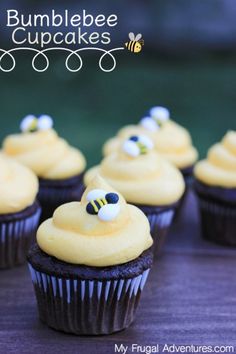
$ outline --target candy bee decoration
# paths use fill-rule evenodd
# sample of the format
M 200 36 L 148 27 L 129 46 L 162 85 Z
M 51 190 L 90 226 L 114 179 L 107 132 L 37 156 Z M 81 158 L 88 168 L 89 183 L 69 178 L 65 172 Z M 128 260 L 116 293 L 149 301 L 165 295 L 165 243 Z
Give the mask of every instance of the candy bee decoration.
M 41 115 L 37 118 L 36 116 L 32 115 L 27 115 L 22 121 L 20 125 L 20 128 L 22 132 L 34 132 L 40 130 L 47 130 L 53 127 L 53 120 L 50 116 L 46 115 Z
M 122 147 L 124 152 L 130 156 L 135 157 L 139 156 L 140 155 L 145 154 L 154 147 L 153 142 L 146 136 L 142 135 L 138 135 L 136 136 L 132 136 L 127 140 L 124 143 Z
M 170 113 L 168 109 L 164 107 L 160 106 L 155 106 L 157 107 L 152 107 L 149 111 L 149 116 L 145 117 L 141 119 L 140 124 L 146 129 L 150 131 L 156 131 L 159 129 L 163 122 L 164 122 L 170 119 Z
M 86 207 L 86 211 L 90 214 L 93 215 L 97 215 L 100 220 L 103 221 L 111 221 L 115 219 L 119 213 L 121 207 L 117 204 L 119 200 L 119 198 L 118 194 L 114 193 L 107 193 L 106 191 L 99 189 L 94 189 L 89 192 L 86 197 L 87 201 L 89 202 Z

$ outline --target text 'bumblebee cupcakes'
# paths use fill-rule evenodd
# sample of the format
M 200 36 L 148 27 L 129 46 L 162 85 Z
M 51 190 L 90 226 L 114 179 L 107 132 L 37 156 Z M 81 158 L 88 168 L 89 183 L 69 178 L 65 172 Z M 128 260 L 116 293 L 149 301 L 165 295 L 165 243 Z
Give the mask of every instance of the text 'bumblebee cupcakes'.
M 98 174 L 107 181 L 110 185 L 121 193 L 128 202 L 137 206 L 145 213 L 149 220 L 151 227 L 151 233 L 154 239 L 155 253 L 157 254 L 163 243 L 167 232 L 171 224 L 175 209 L 184 192 L 184 181 L 182 176 L 177 168 L 159 155 L 153 148 L 153 143 L 148 137 L 141 135 L 134 135 L 123 142 L 118 150 L 104 158 L 99 166 L 96 166 L 88 170 L 85 174 L 84 181 L 85 185 L 88 185 L 91 179 Z
M 199 202 L 199 206 L 201 215 L 202 229 L 203 236 L 207 239 L 218 243 L 236 246 L 236 131 L 229 131 L 224 137 L 220 143 L 213 145 L 208 152 L 207 158 L 197 163 L 195 169 L 195 182 L 194 186 Z
M 73 202 L 60 206 L 54 213 L 53 217 L 41 224 L 36 235 L 38 244 L 31 248 L 28 258 L 33 282 L 37 299 L 40 319 L 51 327 L 68 333 L 93 335 L 106 334 L 122 330 L 131 324 L 134 318 L 138 303 L 152 263 L 152 252 L 150 248 L 152 244 L 149 224 L 144 214 L 137 208 L 126 203 L 123 197 L 99 178 L 95 178 L 84 192 L 81 202 Z
M 42 220 L 51 216 L 56 207 L 64 203 L 76 200 L 80 200 L 82 192 L 80 188 L 82 178 L 86 163 L 83 154 L 77 149 L 72 147 L 63 139 L 58 137 L 57 133 L 52 129 L 53 121 L 49 116 L 43 115 L 38 118 L 30 115 L 23 119 L 20 126 L 22 133 L 8 136 L 4 141 L 3 146 L 4 153 L 17 160 L 31 169 L 39 177 L 39 193 L 38 198 L 42 207 Z
M 29 169 L 10 159 L 0 154 L 0 268 L 9 268 L 24 263 L 26 260 L 26 255 L 29 248 L 35 235 L 40 215 L 40 208 L 36 200 L 36 196 L 38 191 L 38 183 L 37 178 Z

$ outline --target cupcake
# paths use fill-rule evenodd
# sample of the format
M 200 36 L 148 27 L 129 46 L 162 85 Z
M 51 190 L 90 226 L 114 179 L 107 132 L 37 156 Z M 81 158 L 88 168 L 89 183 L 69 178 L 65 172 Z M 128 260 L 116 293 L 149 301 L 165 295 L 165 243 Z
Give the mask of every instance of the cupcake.
M 184 181 L 182 176 L 178 169 L 154 150 L 152 141 L 148 137 L 141 135 L 134 135 L 124 141 L 116 151 L 110 154 L 102 160 L 101 164 L 90 169 L 85 173 L 84 182 L 87 186 L 93 177 L 98 174 L 107 181 L 110 185 L 121 193 L 128 202 L 140 208 L 146 215 L 149 220 L 151 228 L 151 233 L 154 239 L 155 254 L 158 254 L 172 221 L 175 210 L 184 192 Z
M 195 179 L 194 188 L 198 198 L 200 211 L 203 237 L 208 240 L 227 245 L 236 246 L 236 131 L 229 131 L 223 138 L 221 142 L 212 146 L 208 152 L 206 159 L 198 162 L 195 167 L 194 171 Z
M 38 190 L 38 184 L 37 177 L 29 169 L 10 159 L 0 154 L 0 239 L 0 269 L 9 268 L 24 263 L 26 260 L 26 255 L 28 250 L 35 235 L 40 215 L 40 208 L 36 198 Z
M 189 184 L 190 180 L 191 180 L 193 167 L 197 159 L 198 155 L 197 150 L 192 145 L 191 137 L 187 130 L 170 119 L 170 114 L 167 108 L 158 106 L 150 109 L 148 116 L 141 119 L 140 123 L 137 125 L 129 125 L 123 128 L 118 132 L 117 136 L 108 140 L 103 147 L 103 154 L 106 156 L 117 150 L 124 139 L 134 135 L 146 135 L 154 142 L 154 146 L 158 153 L 176 166 L 180 170 L 184 177 L 186 183 Z
M 28 256 L 29 266 L 37 300 L 40 319 L 50 327 L 62 331 L 79 335 L 96 335 L 109 334 L 126 328 L 133 322 L 135 314 L 152 262 L 152 253 L 150 249 L 152 242 L 148 220 L 139 209 L 126 203 L 122 195 L 115 191 L 101 179 L 97 177 L 93 179 L 84 193 L 80 202 L 73 202 L 62 205 L 54 212 L 53 217 L 43 222 L 37 231 L 37 243 L 31 249 Z
M 43 115 L 38 118 L 30 115 L 23 119 L 20 126 L 21 133 L 8 136 L 3 143 L 3 152 L 31 169 L 39 177 L 39 191 L 38 198 L 42 207 L 42 219 L 49 217 L 58 206 L 64 203 L 76 200 L 80 200 L 82 192 L 80 188 L 86 163 L 83 154 L 77 149 L 72 147 L 63 139 L 59 137 L 53 128 L 53 121 L 49 116 Z

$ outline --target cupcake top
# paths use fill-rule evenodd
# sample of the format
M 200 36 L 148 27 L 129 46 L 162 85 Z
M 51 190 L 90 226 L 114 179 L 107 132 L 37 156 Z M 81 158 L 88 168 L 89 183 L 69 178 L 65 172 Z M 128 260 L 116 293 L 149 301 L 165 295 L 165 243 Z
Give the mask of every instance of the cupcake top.
M 86 163 L 83 155 L 79 150 L 70 146 L 64 139 L 60 138 L 52 127 L 52 119 L 48 116 L 43 115 L 38 118 L 31 116 L 25 117 L 21 123 L 21 133 L 8 136 L 3 143 L 3 152 L 7 155 L 15 159 L 31 169 L 39 177 L 47 179 L 65 179 L 81 173 L 85 168 Z
M 58 259 L 69 263 L 100 267 L 107 266 L 111 266 L 125 263 L 136 258 L 152 245 L 149 223 L 144 214 L 137 208 L 131 205 L 127 204 L 122 195 L 115 191 L 97 175 L 91 182 L 84 193 L 81 202 L 73 202 L 65 204 L 56 209 L 52 218 L 42 223 L 37 232 L 37 241 L 39 246 L 45 253 Z
M 170 119 L 168 110 L 163 107 L 153 107 L 150 111 L 148 116 L 143 118 L 138 125 L 129 125 L 121 129 L 118 133 L 116 137 L 109 139 L 102 149 L 105 156 L 106 156 L 118 149 L 123 139 L 128 137 L 131 135 L 146 135 L 150 137 L 154 143 L 156 149 L 160 154 L 171 162 L 180 169 L 183 169 L 191 166 L 196 162 L 198 155 L 197 150 L 192 145 L 191 137 L 187 130 Z
M 153 149 L 153 145 L 150 139 L 145 136 L 136 135 L 129 138 L 125 139 L 118 150 L 104 158 L 99 166 L 92 167 L 85 175 L 84 180 L 86 186 L 97 173 L 102 177 L 125 197 L 128 202 L 136 204 L 155 206 L 165 206 L 177 202 L 181 197 L 184 191 L 184 181 L 180 172 L 176 167 L 163 158 Z
M 38 190 L 38 182 L 37 178 L 33 172 L 24 166 L 11 159 L 6 157 L 2 154 L 0 154 L 0 214 L 16 213 L 22 211 L 27 207 L 33 204 L 35 200 Z
M 212 186 L 216 186 L 228 188 L 236 188 L 236 131 L 229 131 L 223 138 L 221 142 L 214 145 L 208 150 L 207 158 L 197 163 L 194 170 L 195 177 L 202 182 L 208 185 Z

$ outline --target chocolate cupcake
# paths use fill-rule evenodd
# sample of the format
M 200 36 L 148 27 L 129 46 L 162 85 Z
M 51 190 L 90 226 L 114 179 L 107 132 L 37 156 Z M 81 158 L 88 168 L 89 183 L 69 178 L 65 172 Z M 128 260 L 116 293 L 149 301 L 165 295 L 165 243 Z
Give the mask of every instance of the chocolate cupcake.
M 177 167 L 181 172 L 185 181 L 186 188 L 181 200 L 179 203 L 177 212 L 179 212 L 183 204 L 189 188 L 192 182 L 192 174 L 194 165 L 198 157 L 198 154 L 196 148 L 192 146 L 192 140 L 190 134 L 186 129 L 170 119 L 170 114 L 168 109 L 164 107 L 158 106 L 150 109 L 147 116 L 141 119 L 138 125 L 129 125 L 124 127 L 118 132 L 116 137 L 110 139 L 104 144 L 103 153 L 106 156 L 115 151 L 119 148 L 125 138 L 134 135 L 146 135 L 153 141 L 154 147 L 159 154 Z
M 0 157 L 0 269 L 7 268 L 22 264 L 26 261 L 26 255 L 35 235 L 40 215 L 40 208 L 36 200 L 36 196 L 38 191 L 38 184 L 37 177 L 27 168 L 1 154 Z
M 236 246 L 236 131 L 229 131 L 224 137 L 221 142 L 214 145 L 210 148 L 206 159 L 198 162 L 194 170 L 195 177 L 194 188 L 198 199 L 201 218 L 202 232 L 204 238 L 211 241 L 225 245 Z
M 152 253 L 150 249 L 152 242 L 148 220 L 139 209 L 126 203 L 122 196 L 100 179 L 96 177 L 91 183 L 84 193 L 81 202 L 73 202 L 60 206 L 54 213 L 52 218 L 42 223 L 37 232 L 37 244 L 31 248 L 28 258 L 30 270 L 37 300 L 40 319 L 54 329 L 79 335 L 96 335 L 109 334 L 126 328 L 133 322 L 135 314 L 152 262 Z
M 125 138 L 127 138 L 133 135 L 146 135 L 153 141 L 154 147 L 160 155 L 176 166 L 182 173 L 187 184 L 190 182 L 192 175 L 193 167 L 197 159 L 198 155 L 196 148 L 192 146 L 192 142 L 190 134 L 186 129 L 170 119 L 170 115 L 169 110 L 163 107 L 158 106 L 150 109 L 148 115 L 142 119 L 138 125 L 129 125 L 124 127 L 118 132 L 116 137 L 110 139 L 104 144 L 103 153 L 106 156 L 115 151 L 119 148 Z
M 53 121 L 49 116 L 43 115 L 38 118 L 30 115 L 23 119 L 21 123 L 21 134 L 16 134 L 8 136 L 3 143 L 3 152 L 7 155 L 15 159 L 31 169 L 39 177 L 39 191 L 38 198 L 42 207 L 42 220 L 50 217 L 55 209 L 60 205 L 64 203 L 76 200 L 80 200 L 82 193 L 80 188 L 86 163 L 83 154 L 77 149 L 69 146 L 67 142 L 58 136 L 56 132 L 52 129 Z
M 151 233 L 154 239 L 154 249 L 156 256 L 159 252 L 161 247 L 164 242 L 167 232 L 171 224 L 175 211 L 184 192 L 184 181 L 182 176 L 177 168 L 159 155 L 153 147 L 153 143 L 148 137 L 141 135 L 134 135 L 123 142 L 118 150 L 104 158 L 100 165 L 89 169 L 85 175 L 84 182 L 86 186 L 94 176 L 98 174 L 123 195 L 128 202 L 140 208 L 145 214 L 149 220 L 151 228 Z

